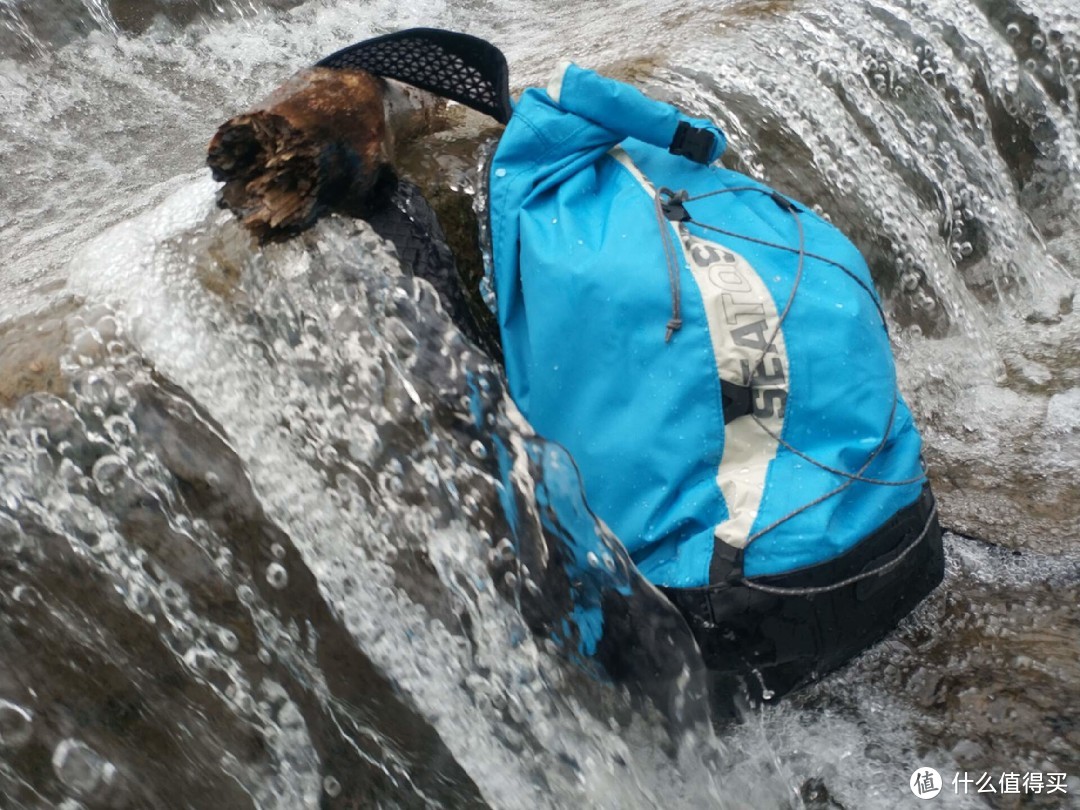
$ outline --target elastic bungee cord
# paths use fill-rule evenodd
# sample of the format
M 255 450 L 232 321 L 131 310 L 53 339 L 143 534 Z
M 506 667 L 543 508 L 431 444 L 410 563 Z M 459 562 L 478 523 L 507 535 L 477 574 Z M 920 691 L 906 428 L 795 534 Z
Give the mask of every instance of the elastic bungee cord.
M 834 591 L 869 578 L 887 573 L 900 565 L 928 534 L 937 512 L 936 502 L 931 509 L 921 530 L 902 552 L 891 560 L 871 570 L 862 572 L 827 586 L 807 587 L 786 587 L 772 586 L 749 580 L 744 576 L 740 583 L 751 589 L 769 594 L 781 596 L 809 596 Z
M 802 279 L 806 258 L 814 258 L 838 268 L 861 287 L 875 305 L 884 329 L 888 333 L 887 319 L 879 301 L 863 280 L 840 262 L 805 251 L 805 231 L 796 206 L 777 192 L 756 186 L 737 186 L 690 197 L 686 191 L 674 192 L 666 188 L 655 190 L 654 202 L 659 222 L 672 292 L 673 312 L 665 340 L 669 340 L 674 330 L 680 328 L 678 267 L 670 232 L 665 226 L 664 204 L 677 204 L 685 215 L 680 221 L 695 225 L 703 229 L 763 246 L 797 254 L 798 262 L 790 293 L 775 326 L 756 363 L 750 368 L 742 385 L 749 388 L 773 346 L 792 307 Z M 741 234 L 699 222 L 690 216 L 682 204 L 724 194 L 749 191 L 767 195 L 781 208 L 791 214 L 798 231 L 798 244 L 797 248 Z M 772 430 L 755 414 L 750 414 L 758 426 L 783 448 L 822 470 L 847 479 L 834 489 L 792 511 L 748 537 L 746 547 L 760 537 L 811 508 L 841 493 L 856 482 L 882 486 L 905 486 L 925 480 L 925 472 L 907 479 L 892 481 L 868 477 L 863 474 L 884 449 L 892 430 L 899 401 L 898 389 L 894 369 L 892 402 L 888 419 L 880 441 L 856 473 L 851 473 L 832 467 L 796 448 Z M 921 531 L 900 554 L 880 566 L 826 586 L 801 588 L 764 585 L 742 576 L 739 583 L 754 590 L 777 595 L 813 595 L 840 589 L 856 582 L 886 573 L 899 565 L 927 535 L 937 513 L 936 503 L 930 511 Z

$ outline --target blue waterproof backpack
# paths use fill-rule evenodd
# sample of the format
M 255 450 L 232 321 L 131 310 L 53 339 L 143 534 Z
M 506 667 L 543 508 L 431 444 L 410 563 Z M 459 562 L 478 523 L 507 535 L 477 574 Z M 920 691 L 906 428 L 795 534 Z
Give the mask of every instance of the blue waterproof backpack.
M 792 572 L 839 556 L 920 497 L 924 481 L 918 433 L 897 390 L 892 355 L 881 309 L 863 257 L 838 230 L 799 204 L 741 174 L 712 165 L 726 146 L 724 135 L 709 121 L 695 120 L 616 81 L 565 63 L 548 88 L 524 91 L 490 165 L 490 197 L 493 276 L 509 386 L 515 402 L 540 434 L 566 445 L 580 466 L 588 501 L 626 546 L 642 572 L 656 584 L 674 588 L 706 587 L 740 556 L 746 577 Z
M 896 625 L 942 580 L 942 533 L 921 460 L 919 435 L 899 394 L 884 315 L 863 257 L 837 229 L 794 200 L 716 163 L 727 142 L 711 121 L 690 118 L 626 85 L 565 62 L 546 89 L 526 89 L 515 105 L 509 98 L 506 61 L 496 47 L 470 36 L 415 28 L 352 46 L 319 63 L 331 67 L 357 67 L 414 84 L 492 115 L 506 126 L 487 172 L 491 282 L 510 396 L 538 433 L 567 447 L 578 465 L 589 505 L 623 543 L 640 572 L 680 610 L 716 678 L 732 672 L 762 700 L 781 695 L 843 663 Z M 561 556 L 568 569 L 583 652 L 633 650 L 635 625 L 652 612 L 644 597 L 638 611 L 601 584 L 593 594 L 575 551 Z M 587 549 L 591 539 L 570 535 L 565 540 Z

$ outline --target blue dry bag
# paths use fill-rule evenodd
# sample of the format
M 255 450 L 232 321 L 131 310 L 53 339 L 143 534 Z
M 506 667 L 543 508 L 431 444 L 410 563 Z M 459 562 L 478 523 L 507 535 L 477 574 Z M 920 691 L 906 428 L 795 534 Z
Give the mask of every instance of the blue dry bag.
M 864 260 L 843 234 L 802 205 L 745 176 L 713 164 L 725 147 L 724 134 L 711 122 L 693 119 L 621 83 L 565 63 L 547 89 L 527 89 L 516 105 L 490 166 L 491 270 L 511 397 L 539 433 L 568 447 L 580 467 L 589 504 L 619 537 L 646 578 L 669 589 L 706 586 L 728 576 L 734 559 L 748 578 L 780 574 L 838 558 L 920 498 L 924 483 L 919 437 L 897 387 L 885 321 Z

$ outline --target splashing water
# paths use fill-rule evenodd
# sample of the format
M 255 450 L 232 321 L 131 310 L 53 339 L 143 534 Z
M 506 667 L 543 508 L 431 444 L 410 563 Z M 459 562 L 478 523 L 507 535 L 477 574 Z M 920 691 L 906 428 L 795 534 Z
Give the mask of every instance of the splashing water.
M 0 0 L 0 161 L 10 181 L 0 194 L 0 650 L 0 795 L 13 806 L 302 806 L 895 807 L 908 800 L 910 771 L 1033 771 L 1079 773 L 1080 625 L 1080 317 L 1074 313 L 1080 173 L 1080 17 L 1063 2 L 734 2 L 702 11 L 673 3 L 396 3 L 85 0 L 36 4 Z M 530 633 L 527 606 L 544 583 L 542 567 L 516 560 L 506 503 L 535 531 L 546 498 L 582 533 L 594 530 L 571 463 L 534 436 L 504 397 L 497 371 L 450 327 L 429 286 L 402 276 L 395 257 L 364 224 L 331 219 L 295 242 L 257 250 L 213 201 L 215 187 L 198 167 L 212 128 L 298 68 L 349 42 L 408 25 L 450 26 L 490 38 L 507 52 L 516 86 L 540 83 L 558 58 L 575 58 L 721 123 L 731 137 L 729 164 L 813 205 L 854 238 L 869 260 L 890 319 L 904 390 L 919 422 L 945 525 L 1008 549 L 949 534 L 947 583 L 898 632 L 846 669 L 778 708 L 717 731 L 699 723 L 692 651 L 673 653 L 685 672 L 676 724 L 568 663 L 567 644 Z M 624 557 L 600 529 L 590 571 L 632 582 Z

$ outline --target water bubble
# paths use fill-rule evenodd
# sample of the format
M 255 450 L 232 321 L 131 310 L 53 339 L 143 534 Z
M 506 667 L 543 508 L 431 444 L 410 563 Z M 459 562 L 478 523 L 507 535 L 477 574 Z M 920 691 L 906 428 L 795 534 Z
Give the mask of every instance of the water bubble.
M 228 652 L 235 652 L 239 649 L 240 645 L 238 637 L 236 633 L 228 629 L 223 629 L 218 633 L 218 638 L 222 648 Z
M 404 489 L 404 480 L 398 475 L 394 475 L 392 472 L 388 471 L 379 474 L 379 478 L 380 486 L 388 493 L 392 495 L 400 495 Z
M 437 471 L 431 465 L 427 465 L 422 476 L 427 484 L 432 487 L 436 487 L 440 484 L 440 479 Z
M 103 494 L 108 495 L 113 493 L 126 474 L 127 465 L 123 458 L 116 455 L 109 455 L 101 458 L 95 463 L 92 469 L 92 476 L 99 490 Z
M 41 600 L 40 594 L 33 586 L 23 585 L 20 584 L 14 587 L 11 592 L 11 598 L 15 601 L 22 604 L 29 605 L 39 604 Z
M 89 329 L 84 329 L 74 336 L 72 343 L 72 347 L 80 362 L 85 361 L 92 361 L 101 354 L 101 351 L 104 347 L 104 343 L 96 333 Z
M 1019 24 L 1011 21 L 1006 27 L 1006 34 L 1011 39 L 1016 39 L 1021 34 L 1021 28 Z
M 286 555 L 286 549 L 279 543 L 275 543 L 271 545 L 271 555 L 277 560 L 283 560 Z
M 89 536 L 86 541 L 88 546 L 95 551 L 102 553 L 107 553 L 115 550 L 121 541 L 119 536 L 116 532 L 110 531 L 107 531 Z
M 138 586 L 133 586 L 129 593 L 128 600 L 133 609 L 137 612 L 144 613 L 148 611 L 152 604 L 152 598 L 150 592 L 145 588 Z
M 24 533 L 21 527 L 16 520 L 0 512 L 0 544 L 9 546 L 16 554 L 24 548 Z
M 595 552 L 591 551 L 587 553 L 586 557 L 588 565 L 593 568 L 600 568 L 600 561 L 598 557 Z
M 265 665 L 270 665 L 272 662 L 272 654 L 268 649 L 264 648 L 260 648 L 257 654 L 257 657 L 260 662 Z
M 1045 46 L 1045 38 L 1041 35 L 1037 34 L 1032 37 L 1031 42 L 1031 46 L 1036 50 L 1042 50 Z
M 33 728 L 32 724 L 33 716 L 32 712 L 10 701 L 0 699 L 0 748 L 19 748 L 31 739 Z
M 124 445 L 129 444 L 136 431 L 135 425 L 127 416 L 121 415 L 115 415 L 109 417 L 105 420 L 104 427 L 110 438 L 115 445 Z
M 191 648 L 184 654 L 183 659 L 186 665 L 191 669 L 197 671 L 205 671 L 211 668 L 216 662 L 216 656 L 211 650 L 201 647 L 196 646 Z
M 510 539 L 505 537 L 500 539 L 493 550 L 493 556 L 496 560 L 506 562 L 514 558 L 515 555 L 514 546 Z
M 487 458 L 488 452 L 486 447 L 481 440 L 475 440 L 470 444 L 470 449 L 474 456 L 480 459 L 484 459 Z
M 1025 60 L 1023 64 L 1026 70 L 1033 72 L 1036 69 L 1037 65 L 1034 59 L 1029 58 Z
M 283 589 L 288 584 L 288 574 L 285 568 L 278 563 L 271 563 L 266 570 L 266 580 L 274 589 Z
M 237 587 L 236 592 L 238 600 L 245 606 L 249 606 L 253 604 L 256 597 L 255 592 L 252 587 L 246 584 L 243 584 Z
M 182 607 L 185 603 L 184 592 L 180 585 L 172 580 L 168 580 L 161 585 L 160 592 L 162 599 L 171 606 L 176 607 Z
M 335 777 L 328 775 L 323 779 L 323 788 L 328 797 L 335 798 L 341 794 L 342 788 L 341 784 Z
M 54 750 L 51 761 L 56 776 L 65 787 L 77 796 L 85 798 L 95 793 L 102 785 L 111 783 L 116 773 L 115 767 L 82 741 L 69 738 L 61 741 Z
M 108 341 L 115 339 L 118 333 L 118 325 L 115 319 L 112 315 L 102 315 L 94 325 L 98 333 L 103 340 Z

